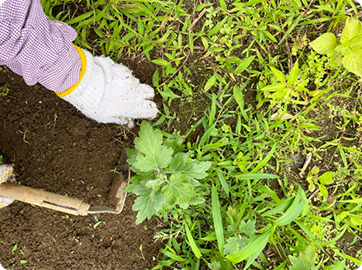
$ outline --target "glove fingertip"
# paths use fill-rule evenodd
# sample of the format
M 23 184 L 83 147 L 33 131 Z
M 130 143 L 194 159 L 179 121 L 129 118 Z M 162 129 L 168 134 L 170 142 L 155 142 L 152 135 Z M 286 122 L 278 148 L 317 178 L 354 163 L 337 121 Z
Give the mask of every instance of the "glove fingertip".
M 134 127 L 134 123 L 132 119 L 128 118 L 120 117 L 114 117 L 114 121 L 113 122 L 119 125 L 124 126 L 130 129 Z

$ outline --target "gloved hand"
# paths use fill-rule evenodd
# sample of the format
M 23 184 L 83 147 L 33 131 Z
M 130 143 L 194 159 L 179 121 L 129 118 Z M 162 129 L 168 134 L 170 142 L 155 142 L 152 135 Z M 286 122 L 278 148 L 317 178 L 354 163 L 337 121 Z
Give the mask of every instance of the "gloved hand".
M 0 164 L 0 184 L 8 181 L 14 178 L 13 171 L 13 165 L 4 164 Z M 0 196 L 0 208 L 2 208 L 12 203 L 14 200 Z
M 155 118 L 158 112 L 156 104 L 149 100 L 154 97 L 154 92 L 153 88 L 145 84 L 141 84 L 138 79 L 133 76 L 131 71 L 126 67 L 120 64 L 113 62 L 110 58 L 102 56 L 100 57 L 93 57 L 90 53 L 75 46 L 80 55 L 82 64 L 82 69 L 80 75 L 80 81 L 69 89 L 61 93 L 56 92 L 56 94 L 73 105 L 85 115 L 101 123 L 115 123 L 123 125 L 133 126 L 132 118 L 139 118 L 148 119 Z
M 40 83 L 48 89 L 55 92 L 76 107 L 87 116 L 101 123 L 112 123 L 133 125 L 131 118 L 154 118 L 157 114 L 156 104 L 149 100 L 155 95 L 151 87 L 140 83 L 132 74 L 130 70 L 122 65 L 114 63 L 111 59 L 104 57 L 93 57 L 91 54 L 71 45 L 77 35 L 76 31 L 65 23 L 51 20 L 44 14 L 40 0 L 0 0 L 0 65 L 6 65 L 13 71 L 23 77 L 25 82 L 29 85 Z

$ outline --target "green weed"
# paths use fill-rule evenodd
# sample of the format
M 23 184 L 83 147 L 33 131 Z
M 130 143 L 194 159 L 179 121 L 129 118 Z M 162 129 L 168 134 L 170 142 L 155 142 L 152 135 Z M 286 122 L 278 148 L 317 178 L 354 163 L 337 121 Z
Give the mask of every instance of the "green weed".
M 9 88 L 5 85 L 3 86 L 1 86 L 0 89 L 0 96 L 3 97 L 7 96 L 9 92 Z
M 149 123 L 145 122 L 141 123 L 140 137 L 135 139 L 135 150 L 130 149 L 126 150 L 129 157 L 128 163 L 131 165 L 131 169 L 138 175 L 130 179 L 131 184 L 124 191 L 136 193 L 139 197 L 134 203 L 133 210 L 138 210 L 136 225 L 148 218 L 149 219 L 155 214 L 160 214 L 173 208 L 177 205 L 183 209 L 187 209 L 191 205 L 199 204 L 204 202 L 203 196 L 205 192 L 200 184 L 197 180 L 207 177 L 206 172 L 212 163 L 208 162 L 202 162 L 190 161 L 188 155 L 183 153 L 182 138 L 172 139 L 169 138 L 165 140 L 162 135 L 161 131 L 153 129 Z
M 336 36 L 332 33 L 326 33 L 322 35 L 315 40 L 311 44 L 314 50 L 321 54 L 327 54 L 331 61 L 331 67 L 335 68 L 342 64 L 348 70 L 361 77 L 362 73 L 361 67 L 362 61 L 362 53 L 360 45 L 361 41 L 362 28 L 362 24 L 356 19 L 352 18 L 348 18 L 344 29 L 342 33 L 339 42 L 338 46 Z

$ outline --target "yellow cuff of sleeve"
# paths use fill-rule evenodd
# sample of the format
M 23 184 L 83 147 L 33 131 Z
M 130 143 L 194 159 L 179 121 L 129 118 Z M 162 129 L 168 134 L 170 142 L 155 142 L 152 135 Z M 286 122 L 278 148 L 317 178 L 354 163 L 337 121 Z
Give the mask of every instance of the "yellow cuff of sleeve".
M 63 92 L 54 92 L 60 97 L 64 97 L 68 95 L 78 86 L 84 75 L 86 71 L 86 66 L 87 62 L 86 57 L 83 51 L 78 47 L 73 44 L 74 48 L 76 49 L 80 56 L 81 60 L 81 69 L 79 78 L 78 82 L 68 89 Z

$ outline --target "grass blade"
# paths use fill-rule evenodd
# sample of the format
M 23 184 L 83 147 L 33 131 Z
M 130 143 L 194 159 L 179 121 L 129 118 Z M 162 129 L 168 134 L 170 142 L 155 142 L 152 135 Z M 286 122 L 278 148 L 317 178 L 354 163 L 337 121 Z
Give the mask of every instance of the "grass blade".
M 67 21 L 67 24 L 72 24 L 83 21 L 93 15 L 95 13 L 92 11 L 90 11 L 86 13 L 75 18 L 71 20 Z
M 345 168 L 348 168 L 348 164 L 345 153 L 344 152 L 343 148 L 340 144 L 338 147 L 338 148 L 342 159 L 344 164 Z
M 283 201 L 282 204 L 264 213 L 263 214 L 264 217 L 271 216 L 278 214 L 285 211 L 289 208 L 292 203 L 292 198 L 288 198 Z
M 299 186 L 298 192 L 292 204 L 284 214 L 275 221 L 276 225 L 280 226 L 284 226 L 290 223 L 296 219 L 299 216 L 303 209 L 306 203 L 302 195 L 303 190 Z
M 182 262 L 183 262 L 187 260 L 183 258 L 177 255 L 176 255 L 173 253 L 164 249 L 161 249 L 160 252 L 164 254 L 170 258 L 175 261 Z
M 229 195 L 229 186 L 225 179 L 224 175 L 219 171 L 217 171 L 217 173 L 220 183 L 224 190 L 227 195 Z
M 275 143 L 272 148 L 266 157 L 250 172 L 252 173 L 256 172 L 260 169 L 266 165 L 269 160 L 270 160 L 274 153 L 276 149 L 277 145 Z
M 226 6 L 225 0 L 219 0 L 220 6 L 222 9 L 222 10 L 226 11 L 227 9 L 227 4 Z
M 212 126 L 207 129 L 202 137 L 201 137 L 199 145 L 200 148 L 204 145 L 211 135 L 211 133 L 214 131 L 216 124 L 215 122 Z
M 235 253 L 227 255 L 226 258 L 235 264 L 240 262 L 246 259 L 254 254 L 258 251 L 264 249 L 268 241 L 270 236 L 271 228 L 267 229 L 263 234 L 256 238 L 239 251 Z
M 211 87 L 215 85 L 216 81 L 216 76 L 214 75 L 210 77 L 204 87 L 204 92 L 207 92 Z
M 209 118 L 209 126 L 207 127 L 211 127 L 213 125 L 216 113 L 216 96 L 214 93 L 212 96 L 212 101 L 210 113 Z
M 219 249 L 220 253 L 223 254 L 224 240 L 224 238 L 222 220 L 220 208 L 220 204 L 216 188 L 213 184 L 212 189 L 212 212 L 214 225 Z
M 202 256 L 200 251 L 193 238 L 191 232 L 186 223 L 186 221 L 184 224 L 185 226 L 187 238 L 189 242 L 189 244 L 193 252 L 198 259 Z
M 240 180 L 251 180 L 266 179 L 270 179 L 281 178 L 278 176 L 273 174 L 259 173 L 251 173 L 249 174 L 233 174 L 232 176 Z
M 223 27 L 225 22 L 226 22 L 227 18 L 227 17 L 220 22 L 214 27 L 212 28 L 208 34 L 209 37 L 213 36 L 216 32 L 217 32 Z
M 239 74 L 241 73 L 248 68 L 255 58 L 257 56 L 252 56 L 250 57 L 249 57 L 243 60 L 236 69 L 235 72 L 235 73 Z

